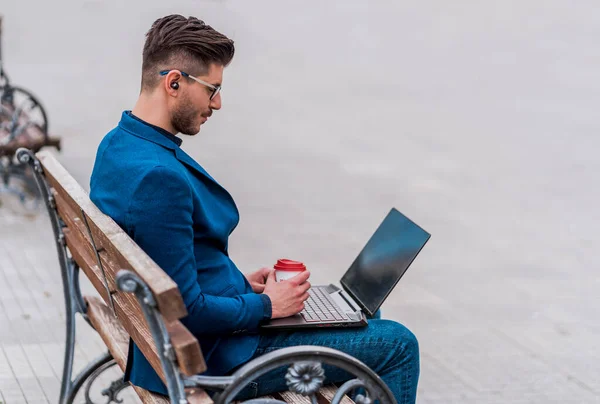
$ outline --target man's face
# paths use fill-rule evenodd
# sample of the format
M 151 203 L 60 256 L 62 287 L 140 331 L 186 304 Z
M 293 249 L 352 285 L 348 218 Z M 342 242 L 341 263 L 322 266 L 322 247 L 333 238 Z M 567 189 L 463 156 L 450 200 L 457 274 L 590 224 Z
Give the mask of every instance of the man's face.
M 196 135 L 200 130 L 201 125 L 205 123 L 212 114 L 213 110 L 219 110 L 221 107 L 221 94 L 219 93 L 211 100 L 212 89 L 187 77 L 181 77 L 179 81 L 178 97 L 174 101 L 171 111 L 171 119 L 174 129 L 180 133 L 188 135 Z M 197 78 L 214 86 L 220 86 L 222 82 L 223 72 L 223 66 L 211 64 L 206 75 L 196 76 Z

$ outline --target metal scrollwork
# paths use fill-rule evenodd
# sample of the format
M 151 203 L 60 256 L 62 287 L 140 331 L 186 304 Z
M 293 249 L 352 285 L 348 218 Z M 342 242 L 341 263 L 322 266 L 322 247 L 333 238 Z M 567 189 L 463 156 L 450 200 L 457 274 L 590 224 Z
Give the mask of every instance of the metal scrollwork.
M 298 362 L 289 367 L 286 376 L 285 375 L 287 385 L 291 392 L 307 396 L 315 394 L 322 386 L 325 378 L 325 373 L 320 363 L 318 362 Z
M 332 400 L 332 403 L 336 403 L 340 402 L 345 395 L 356 389 L 365 387 L 365 383 L 359 379 L 354 379 L 348 381 L 341 386 L 339 388 L 336 394 Z M 357 394 L 354 400 L 356 404 L 371 404 L 372 401 L 367 390 L 366 396 L 362 394 Z
M 345 394 L 360 388 L 364 389 L 365 394 L 357 394 L 356 402 L 362 404 L 369 404 L 377 400 L 382 403 L 396 404 L 395 398 L 387 386 L 371 369 L 355 358 L 342 352 L 329 348 L 317 346 L 296 346 L 277 350 L 258 357 L 240 368 L 231 376 L 222 382 L 219 386 L 222 390 L 213 397 L 214 402 L 218 404 L 232 402 L 248 383 L 282 366 L 290 365 L 286 375 L 286 381 L 290 391 L 310 397 L 313 403 L 317 402 L 316 393 L 323 384 L 326 376 L 322 364 L 331 365 L 354 375 L 355 378 L 343 384 L 338 390 L 331 403 L 336 404 L 342 401 Z M 210 388 L 210 378 L 202 378 L 192 377 L 187 379 L 186 385 Z M 256 403 L 254 399 L 247 403 Z
M 123 403 L 123 400 L 118 398 L 119 393 L 124 389 L 130 386 L 129 382 L 124 382 L 122 377 L 110 383 L 112 384 L 108 387 L 101 391 L 102 395 L 107 397 L 105 404 L 115 403 L 119 404 Z M 105 371 L 117 363 L 113 360 L 110 361 L 99 367 L 89 376 L 85 390 L 85 404 L 95 404 L 90 395 L 91 388 L 96 379 Z
M 109 400 L 107 404 L 113 401 L 117 403 L 122 403 L 123 401 L 122 399 L 118 399 L 118 394 L 124 389 L 130 386 L 130 384 L 122 379 L 124 378 L 119 378 L 111 383 L 109 387 L 103 390 L 102 390 L 101 394 L 108 397 Z
M 361 395 L 363 394 L 358 394 L 355 398 L 354 400 L 356 404 L 370 404 L 372 403 L 371 399 L 367 396 Z

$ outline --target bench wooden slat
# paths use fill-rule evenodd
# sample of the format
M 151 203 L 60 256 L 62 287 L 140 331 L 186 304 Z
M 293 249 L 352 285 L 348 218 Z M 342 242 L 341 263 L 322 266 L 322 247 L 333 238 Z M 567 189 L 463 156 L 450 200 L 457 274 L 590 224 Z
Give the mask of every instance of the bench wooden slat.
M 113 294 L 113 300 L 116 313 L 126 331 L 133 339 L 138 347 L 150 363 L 161 379 L 165 382 L 165 378 L 157 351 L 153 339 L 146 322 L 139 304 L 133 294 L 121 293 Z M 127 318 L 127 322 L 122 320 Z
M 207 368 L 197 340 L 181 322 L 178 321 L 170 323 L 166 323 L 166 325 L 177 359 L 178 366 L 183 374 L 187 376 L 192 376 L 204 372 Z
M 104 301 L 108 303 L 109 301 L 109 296 L 106 291 L 101 270 L 96 264 L 95 260 L 94 260 L 85 253 L 85 249 L 80 248 L 81 241 L 74 236 L 72 230 L 68 228 L 64 228 L 63 231 L 66 241 L 68 247 L 74 260 L 83 271 L 101 296 Z
M 286 403 L 297 404 L 310 404 L 311 402 L 310 398 L 297 394 L 290 392 L 280 392 L 274 394 L 275 398 L 279 399 L 286 402 Z
M 99 334 L 105 344 L 122 371 L 125 371 L 128 351 L 129 337 L 118 320 L 112 314 L 110 310 L 99 298 L 92 296 L 86 296 L 85 300 L 88 306 L 87 314 L 94 328 Z
M 152 393 L 146 390 L 140 388 L 136 386 L 132 386 L 142 401 L 143 403 L 156 404 L 171 404 L 168 398 L 157 394 Z M 213 401 L 210 397 L 205 391 L 198 389 L 186 389 L 187 399 L 189 404 L 213 404 Z
M 148 391 L 137 386 L 133 386 L 134 391 L 135 391 L 140 399 L 144 404 L 148 403 L 149 404 L 171 404 L 168 398 Z
M 326 386 L 321 388 L 317 394 L 317 399 L 319 402 L 319 404 L 324 403 L 330 403 L 337 391 L 337 388 L 333 386 Z M 347 396 L 344 396 L 340 402 L 342 404 L 354 404 L 354 401 Z
M 82 251 L 78 254 L 84 257 L 84 263 L 93 263 L 94 266 L 97 266 L 97 262 L 96 253 L 94 249 L 82 216 L 81 211 L 74 212 L 66 202 L 63 196 L 59 194 L 53 189 L 53 195 L 55 199 L 57 211 L 62 219 L 71 231 L 71 242 L 76 244 Z M 105 269 L 107 284 L 109 291 L 113 292 L 117 290 L 115 278 L 115 272 L 113 268 L 118 268 L 118 266 L 105 251 L 101 251 L 97 254 L 100 256 L 102 264 Z M 82 263 L 78 263 L 82 268 Z
M 188 314 L 185 305 L 175 282 L 166 275 L 158 265 L 133 242 L 111 218 L 103 214 L 92 202 L 85 191 L 56 159 L 52 154 L 46 151 L 40 151 L 36 155 L 43 167 L 47 181 L 64 200 L 73 212 L 78 212 L 82 208 L 87 217 L 91 232 L 98 248 L 104 248 L 111 257 L 120 265 L 120 269 L 129 269 L 135 272 L 146 282 L 156 299 L 160 311 L 169 322 L 183 317 Z
M 152 393 L 136 386 L 132 386 L 140 398 L 143 403 L 154 404 L 171 404 L 167 397 Z M 186 389 L 187 397 L 189 404 L 213 404 L 212 400 L 205 391 L 197 389 Z
M 297 394 L 290 392 L 282 392 L 274 394 L 275 398 L 279 399 L 288 403 L 301 404 L 305 404 L 311 402 L 310 398 Z M 336 393 L 337 389 L 335 386 L 329 385 L 331 386 L 324 386 L 317 392 L 316 396 L 318 404 L 326 404 L 331 402 Z M 341 400 L 341 404 L 354 404 L 353 400 L 346 396 Z
M 163 381 L 165 380 L 156 347 L 149 329 L 147 325 L 140 306 L 134 295 L 120 292 L 113 295 L 113 301 L 117 315 L 127 332 L 133 339 L 139 348 Z M 206 367 L 202 353 L 197 339 L 179 322 L 170 324 L 170 329 L 177 333 L 176 338 L 171 340 L 177 359 L 182 358 L 185 371 L 187 375 L 192 375 L 204 372 Z M 181 368 L 183 374 L 184 368 Z

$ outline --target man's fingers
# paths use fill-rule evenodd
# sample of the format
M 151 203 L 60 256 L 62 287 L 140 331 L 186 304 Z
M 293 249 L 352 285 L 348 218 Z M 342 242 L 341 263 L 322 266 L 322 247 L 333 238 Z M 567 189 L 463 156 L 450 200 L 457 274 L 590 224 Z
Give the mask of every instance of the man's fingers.
M 265 288 L 265 284 L 259 283 L 255 283 L 252 285 L 255 292 L 256 293 L 261 293 L 263 292 Z
M 306 292 L 310 289 L 311 285 L 310 282 L 305 282 L 299 286 L 300 290 L 302 293 Z
M 266 282 L 269 283 L 277 282 L 276 281 L 275 274 L 275 271 L 272 271 L 268 274 Z
M 265 267 L 260 269 L 259 272 L 264 280 L 266 280 L 271 272 L 273 272 L 273 270 L 274 269 Z
M 299 274 L 289 279 L 289 281 L 295 283 L 296 285 L 300 285 L 307 281 L 310 276 L 310 273 L 307 269 Z

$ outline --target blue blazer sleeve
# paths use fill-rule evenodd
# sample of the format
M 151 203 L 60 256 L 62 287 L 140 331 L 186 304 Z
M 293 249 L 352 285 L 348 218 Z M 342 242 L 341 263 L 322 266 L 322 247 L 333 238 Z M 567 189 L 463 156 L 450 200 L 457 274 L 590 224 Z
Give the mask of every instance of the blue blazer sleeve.
M 129 204 L 128 221 L 129 232 L 135 241 L 178 285 L 189 315 L 182 321 L 193 334 L 227 334 L 235 331 L 256 329 L 260 321 L 268 316 L 266 304 L 259 294 L 251 293 L 231 297 L 211 296 L 203 293 L 197 281 L 197 271 L 194 253 L 194 244 L 192 188 L 187 180 L 174 170 L 160 165 L 149 170 L 142 178 Z

